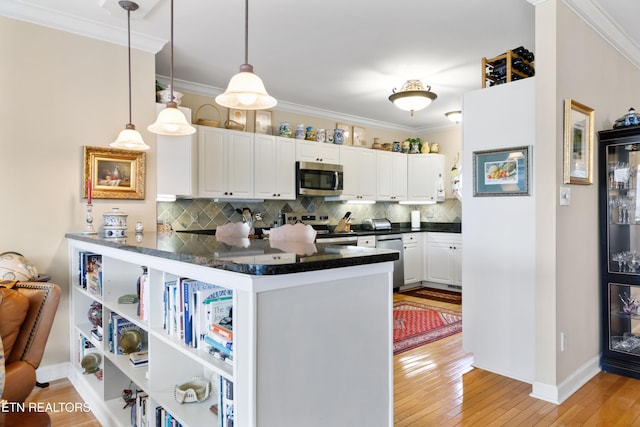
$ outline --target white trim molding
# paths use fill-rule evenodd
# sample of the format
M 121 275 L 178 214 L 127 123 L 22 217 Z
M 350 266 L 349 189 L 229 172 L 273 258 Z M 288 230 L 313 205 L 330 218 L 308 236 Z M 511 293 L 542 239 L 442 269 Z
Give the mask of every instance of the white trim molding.
M 564 401 L 601 371 L 599 364 L 600 356 L 597 356 L 583 365 L 564 381 L 558 385 L 545 384 L 538 382 L 534 382 L 530 396 L 545 401 L 556 404 L 560 404 Z

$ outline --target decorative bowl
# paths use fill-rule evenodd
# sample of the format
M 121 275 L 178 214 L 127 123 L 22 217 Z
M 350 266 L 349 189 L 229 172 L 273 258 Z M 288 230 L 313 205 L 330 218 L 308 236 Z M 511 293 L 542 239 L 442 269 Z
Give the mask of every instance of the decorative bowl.
M 200 377 L 194 377 L 190 381 L 180 385 L 175 385 L 174 395 L 177 402 L 182 403 L 202 402 L 208 398 L 210 392 L 211 386 L 210 382 Z

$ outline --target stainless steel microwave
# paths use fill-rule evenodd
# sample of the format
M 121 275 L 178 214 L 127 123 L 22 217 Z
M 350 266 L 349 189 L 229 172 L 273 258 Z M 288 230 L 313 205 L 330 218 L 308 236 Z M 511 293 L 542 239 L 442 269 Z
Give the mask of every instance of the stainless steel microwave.
M 307 162 L 296 162 L 296 189 L 298 195 L 327 196 L 338 196 L 342 194 L 343 186 L 343 166 L 334 164 Z

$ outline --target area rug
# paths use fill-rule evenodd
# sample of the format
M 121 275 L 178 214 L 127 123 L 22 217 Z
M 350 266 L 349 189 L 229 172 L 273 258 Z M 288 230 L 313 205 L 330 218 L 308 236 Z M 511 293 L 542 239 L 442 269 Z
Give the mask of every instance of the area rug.
M 460 292 L 423 287 L 412 289 L 405 291 L 399 292 L 404 295 L 445 302 L 456 304 L 462 304 L 462 296 Z
M 396 301 L 393 307 L 393 351 L 394 355 L 423 345 L 460 332 L 462 328 L 462 317 L 461 312 L 427 305 L 411 301 Z

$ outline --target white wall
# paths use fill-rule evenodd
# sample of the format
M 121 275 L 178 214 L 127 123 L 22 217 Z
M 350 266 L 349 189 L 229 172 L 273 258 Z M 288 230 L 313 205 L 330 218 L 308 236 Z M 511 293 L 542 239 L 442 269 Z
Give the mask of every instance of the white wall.
M 108 147 L 128 121 L 127 60 L 126 46 L 118 46 L 0 16 L 0 85 L 2 92 L 0 135 L 0 195 L 2 202 L 0 213 L 0 251 L 18 251 L 32 261 L 40 272 L 51 276 L 51 281 L 61 286 L 63 294 L 43 360 L 43 366 L 69 361 L 68 300 L 69 279 L 67 247 L 64 233 L 82 231 L 86 199 L 82 200 L 82 147 L 86 145 Z M 116 206 L 129 215 L 129 225 L 141 220 L 148 228 L 155 229 L 155 136 L 146 131 L 146 126 L 155 120 L 154 55 L 134 50 L 132 54 L 133 104 L 133 120 L 151 148 L 147 156 L 146 200 L 135 201 L 113 200 L 94 200 L 94 224 L 101 225 L 103 213 Z
M 534 91 L 535 77 L 507 84 L 466 93 L 463 102 L 465 117 L 463 124 L 463 171 L 464 175 L 463 200 L 464 217 L 462 235 L 464 249 L 462 275 L 464 279 L 463 294 L 463 344 L 465 351 L 474 353 L 474 366 L 527 382 L 534 380 L 534 346 L 535 224 L 535 182 L 531 183 L 531 196 L 473 197 L 473 152 L 519 146 L 531 146 L 535 153 Z

